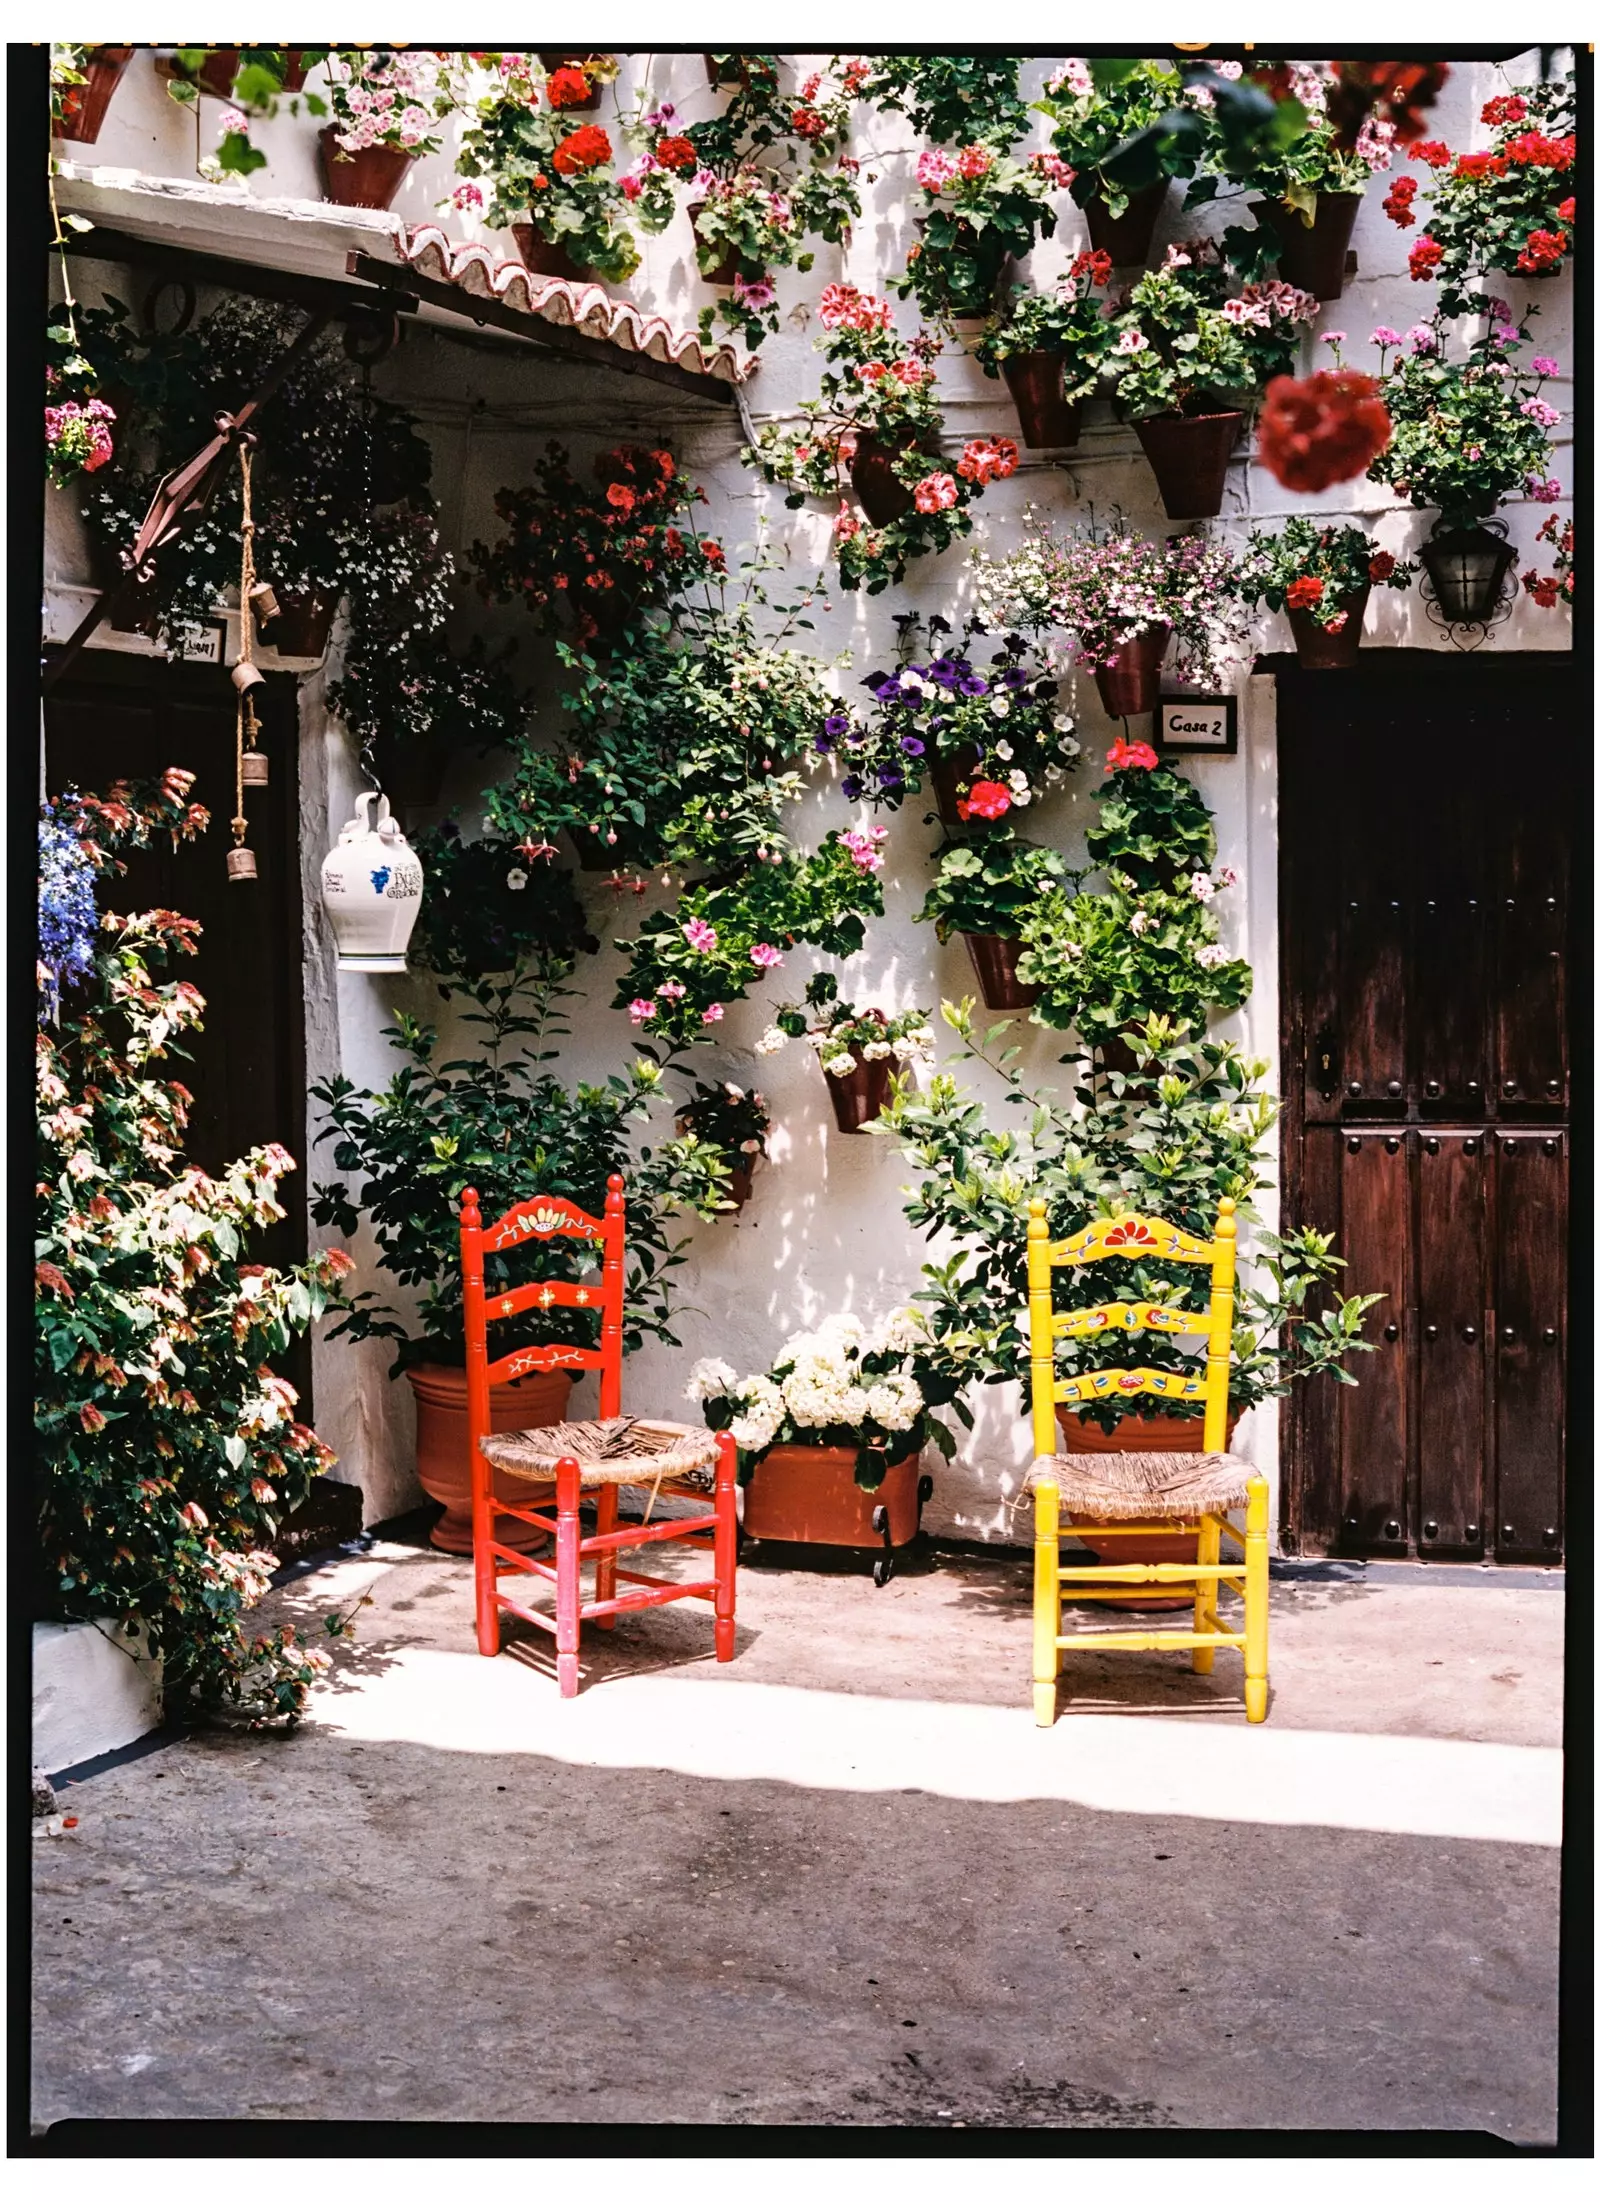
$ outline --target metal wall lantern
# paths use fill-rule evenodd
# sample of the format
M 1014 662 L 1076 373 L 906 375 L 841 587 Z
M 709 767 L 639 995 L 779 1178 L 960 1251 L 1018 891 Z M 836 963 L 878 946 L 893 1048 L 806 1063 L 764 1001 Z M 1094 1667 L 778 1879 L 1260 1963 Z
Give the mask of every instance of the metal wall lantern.
M 1509 616 L 1512 602 L 1505 600 L 1505 583 L 1518 554 L 1506 539 L 1505 524 L 1497 521 L 1468 527 L 1437 529 L 1419 549 L 1430 585 L 1422 593 L 1431 621 L 1446 628 L 1459 648 L 1476 648 L 1492 625 Z M 1476 641 L 1464 639 L 1476 630 Z

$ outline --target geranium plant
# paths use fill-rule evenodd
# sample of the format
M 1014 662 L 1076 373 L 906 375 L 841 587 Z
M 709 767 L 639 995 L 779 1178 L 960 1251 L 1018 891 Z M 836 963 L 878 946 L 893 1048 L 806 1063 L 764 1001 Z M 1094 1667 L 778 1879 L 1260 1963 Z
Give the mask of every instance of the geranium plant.
M 1328 79 L 1318 66 L 1303 62 L 1260 62 L 1251 67 L 1246 78 L 1280 102 L 1291 102 L 1298 123 L 1291 136 L 1230 145 L 1219 133 L 1208 149 L 1205 169 L 1186 189 L 1186 206 L 1208 203 L 1224 183 L 1279 203 L 1309 229 L 1315 226 L 1321 195 L 1360 195 L 1374 174 L 1391 167 L 1395 124 L 1372 113 L 1363 114 L 1352 138 L 1328 109 Z M 1223 237 L 1234 265 L 1251 275 L 1269 271 L 1282 255 L 1281 240 L 1271 228 L 1228 228 Z
M 965 145 L 980 142 L 1006 150 L 1028 132 L 1028 110 L 1017 91 L 1021 55 L 986 52 L 883 54 L 871 56 L 872 72 L 863 95 L 882 111 L 904 113 L 918 135 L 941 145 Z
M 1177 66 L 1154 59 L 1094 61 L 1069 56 L 1052 75 L 1037 109 L 1051 120 L 1054 151 L 1071 171 L 1070 193 L 1079 206 L 1100 200 L 1112 218 L 1124 214 L 1128 204 L 1128 185 L 1120 179 L 1115 156 L 1140 133 L 1151 132 L 1186 101 L 1184 77 Z M 1156 158 L 1159 176 L 1194 175 L 1196 159 L 1173 142 L 1163 140 Z
M 1542 608 L 1550 609 L 1563 602 L 1570 606 L 1576 599 L 1573 568 L 1574 526 L 1571 520 L 1562 521 L 1553 513 L 1548 515 L 1538 532 L 1536 540 L 1550 545 L 1552 572 L 1547 576 L 1532 568 L 1522 576 L 1523 587 Z
M 1577 156 L 1572 81 L 1562 78 L 1496 96 L 1483 107 L 1480 120 L 1492 127 L 1489 147 L 1456 156 L 1438 139 L 1411 145 L 1410 156 L 1434 172 L 1423 198 L 1425 227 L 1410 250 L 1411 278 L 1440 283 L 1440 311 L 1449 317 L 1481 311 L 1482 300 L 1466 285 L 1492 272 L 1537 277 L 1559 273 L 1572 246 L 1576 216 L 1574 170 Z M 1397 177 L 1384 201 L 1384 211 L 1403 230 L 1417 224 L 1418 178 L 1408 174 Z
M 826 1074 L 846 1078 L 858 1067 L 857 1056 L 864 1063 L 890 1060 L 907 1070 L 932 1059 L 934 1042 L 926 1011 L 914 1009 L 891 1015 L 875 1007 L 861 1009 L 839 996 L 837 978 L 830 972 L 816 973 L 806 986 L 802 1004 L 786 1004 L 777 1011 L 773 1022 L 757 1044 L 756 1053 L 764 1055 L 778 1052 L 792 1039 L 808 1038 Z
M 270 1367 L 333 1299 L 349 1261 L 335 1251 L 282 1271 L 247 1260 L 249 1236 L 282 1218 L 276 1188 L 295 1162 L 279 1145 L 255 1148 L 212 1177 L 183 1159 L 189 1092 L 166 1073 L 205 1010 L 193 985 L 161 976 L 165 963 L 195 948 L 195 922 L 169 911 L 105 912 L 92 933 L 79 873 L 63 906 L 58 861 L 46 879 L 40 931 L 55 947 L 54 974 L 73 983 L 53 1029 L 38 1033 L 35 1253 L 34 1456 L 40 1542 L 57 1611 L 138 1627 L 162 1660 L 168 1708 L 215 1707 L 259 1723 L 296 1718 L 325 1656 L 288 1628 L 249 1640 L 243 1618 L 269 1585 L 274 1533 L 333 1457 L 295 1413 L 295 1391 Z M 192 775 L 172 770 L 155 789 L 116 784 L 103 798 L 69 794 L 46 806 L 55 857 L 70 837 L 84 866 L 106 878 L 121 868 L 118 851 L 203 830 L 207 813 L 188 799 Z
M 1296 362 L 1300 329 L 1316 318 L 1318 304 L 1310 294 L 1278 281 L 1248 283 L 1233 297 L 1228 271 L 1214 245 L 1197 238 L 1169 247 L 1162 267 L 1142 275 L 1115 316 L 1109 364 L 1117 407 L 1132 421 L 1172 415 L 1197 416 L 1249 406 L 1271 378 L 1289 372 Z
M 963 794 L 984 782 L 995 786 L 995 814 L 1026 805 L 1061 781 L 1080 755 L 1072 718 L 1059 708 L 1057 681 L 1032 663 L 1021 636 L 1006 635 L 988 664 L 980 666 L 967 654 L 973 645 L 970 633 L 958 648 L 944 647 L 924 663 L 904 663 L 891 673 L 872 672 L 863 683 L 873 698 L 873 710 L 864 721 L 841 709 L 829 714 L 813 746 L 820 755 L 836 755 L 844 769 L 840 787 L 847 800 L 892 808 L 918 792 L 936 757 L 959 761 Z M 936 614 L 927 623 L 930 643 L 950 632 L 949 623 Z
M 1052 292 L 1031 291 L 1014 298 L 986 326 L 974 350 L 987 375 L 996 376 L 1007 360 L 1043 353 L 1063 359 L 1062 399 L 1073 404 L 1095 393 L 1108 365 L 1118 332 L 1106 310 L 1105 301 L 1094 296 L 1109 280 L 1113 267 L 1107 252 L 1079 252 Z
M 1379 547 L 1359 525 L 1323 526 L 1305 515 L 1294 515 L 1277 529 L 1252 529 L 1235 570 L 1234 585 L 1242 602 L 1252 607 L 1264 602 L 1274 611 L 1306 611 L 1328 632 L 1339 633 L 1348 621 L 1352 601 L 1372 585 L 1404 590 L 1417 573 L 1417 564 Z
M 1039 155 L 1022 162 L 979 141 L 951 153 L 933 145 L 922 150 L 915 170 L 922 197 L 917 214 L 921 235 L 907 252 L 905 270 L 888 281 L 901 297 L 914 296 L 923 315 L 933 320 L 983 316 L 994 310 L 998 285 L 1007 260 L 1024 258 L 1039 238 L 1053 235 L 1056 217 L 1049 201 L 1070 177 L 1053 155 Z
M 1037 632 L 1059 629 L 1070 635 L 1069 661 L 1090 671 L 1115 665 L 1127 644 L 1151 627 L 1167 626 L 1176 649 L 1178 678 L 1196 687 L 1213 687 L 1224 679 L 1226 657 L 1241 641 L 1248 624 L 1232 591 L 1235 559 L 1223 541 L 1197 533 L 1159 541 L 1139 535 L 1120 517 L 1102 532 L 1091 525 L 1059 536 L 1030 512 L 1020 547 L 1003 559 L 974 558 L 978 612 L 988 625 Z
M 1481 524 L 1507 497 L 1520 492 L 1536 501 L 1553 502 L 1561 493 L 1560 483 L 1548 476 L 1549 432 L 1562 416 L 1539 395 L 1546 380 L 1558 371 L 1556 360 L 1536 354 L 1524 364 L 1513 355 L 1531 341 L 1526 323 L 1513 325 L 1507 309 L 1491 307 L 1488 327 L 1454 362 L 1445 358 L 1443 332 L 1425 324 L 1412 331 L 1390 366 L 1386 346 L 1379 348 L 1383 398 L 1393 429 L 1392 439 L 1367 470 L 1373 480 L 1386 483 L 1415 506 L 1437 508 L 1444 528 Z
M 1069 892 L 1061 886 L 1042 895 L 1023 919 L 1017 977 L 1044 990 L 1032 1016 L 1041 1025 L 1075 1029 L 1086 1046 L 1101 1048 L 1157 1016 L 1199 1038 L 1211 1012 L 1238 1008 L 1250 991 L 1251 967 L 1224 949 L 1212 903 L 1218 892 L 1237 883 L 1231 867 L 1215 868 L 1215 828 L 1195 785 L 1159 761 L 1147 744 L 1118 741 L 1109 753 L 1107 782 L 1095 792 L 1101 815 L 1086 837 L 1089 855 L 1106 882 L 1102 892 Z
M 889 1468 L 920 1453 L 930 1441 L 949 1459 L 955 1439 L 934 1410 L 950 1404 L 968 1428 L 972 1417 L 958 1397 L 960 1382 L 948 1354 L 937 1353 L 920 1309 L 896 1309 L 871 1329 L 849 1314 L 829 1316 L 815 1331 L 791 1334 L 766 1372 L 742 1377 L 726 1362 L 709 1357 L 694 1364 L 685 1396 L 700 1405 L 711 1429 L 732 1431 L 739 1450 L 739 1479 L 744 1482 L 774 1444 L 855 1448 L 855 1480 L 863 1489 L 877 1490 Z
M 1042 896 L 1060 887 L 1069 876 L 1059 851 L 1018 839 L 1010 828 L 1003 826 L 951 843 L 938 853 L 934 878 L 916 919 L 933 924 L 941 943 L 955 933 L 1014 940 L 1020 938 L 1025 920 Z
M 439 151 L 442 141 L 440 126 L 457 106 L 448 57 L 431 52 L 377 48 L 334 49 L 327 57 L 327 84 L 337 151 L 347 155 L 376 146 L 404 152 L 416 159 Z

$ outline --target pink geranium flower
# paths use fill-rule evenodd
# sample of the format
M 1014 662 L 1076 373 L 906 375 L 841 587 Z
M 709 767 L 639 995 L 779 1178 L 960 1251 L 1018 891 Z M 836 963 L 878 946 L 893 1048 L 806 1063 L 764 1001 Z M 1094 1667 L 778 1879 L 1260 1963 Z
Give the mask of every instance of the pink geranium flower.
M 959 495 L 957 483 L 952 475 L 943 472 L 930 475 L 917 484 L 914 495 L 916 509 L 925 514 L 933 514 L 948 509 L 956 504 Z
M 693 918 L 683 925 L 682 930 L 687 944 L 698 953 L 711 953 L 717 947 L 717 935 L 715 929 L 703 919 Z

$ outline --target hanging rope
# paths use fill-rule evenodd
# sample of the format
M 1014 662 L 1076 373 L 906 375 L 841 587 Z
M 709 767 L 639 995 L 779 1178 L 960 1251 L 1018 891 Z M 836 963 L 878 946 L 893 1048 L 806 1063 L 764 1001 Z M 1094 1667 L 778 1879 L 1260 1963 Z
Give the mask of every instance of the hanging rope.
M 256 857 L 244 843 L 248 828 L 244 805 L 247 755 L 256 753 L 258 729 L 252 690 L 264 679 L 254 661 L 254 608 L 252 598 L 255 586 L 254 527 L 251 490 L 251 438 L 243 435 L 238 442 L 241 497 L 240 651 L 232 676 L 238 695 L 236 727 L 235 813 L 231 821 L 235 846 L 226 855 L 229 880 L 254 880 L 257 876 Z

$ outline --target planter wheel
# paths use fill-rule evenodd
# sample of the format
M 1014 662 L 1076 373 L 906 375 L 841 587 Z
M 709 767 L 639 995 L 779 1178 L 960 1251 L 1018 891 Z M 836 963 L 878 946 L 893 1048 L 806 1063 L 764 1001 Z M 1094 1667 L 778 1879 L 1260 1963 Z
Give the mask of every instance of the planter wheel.
M 886 1552 L 873 1563 L 872 1574 L 875 1586 L 882 1589 L 891 1578 L 895 1568 L 895 1555 L 890 1542 L 890 1530 L 888 1510 L 886 1506 L 881 1505 L 874 1509 L 871 1519 L 874 1532 L 883 1538 Z

